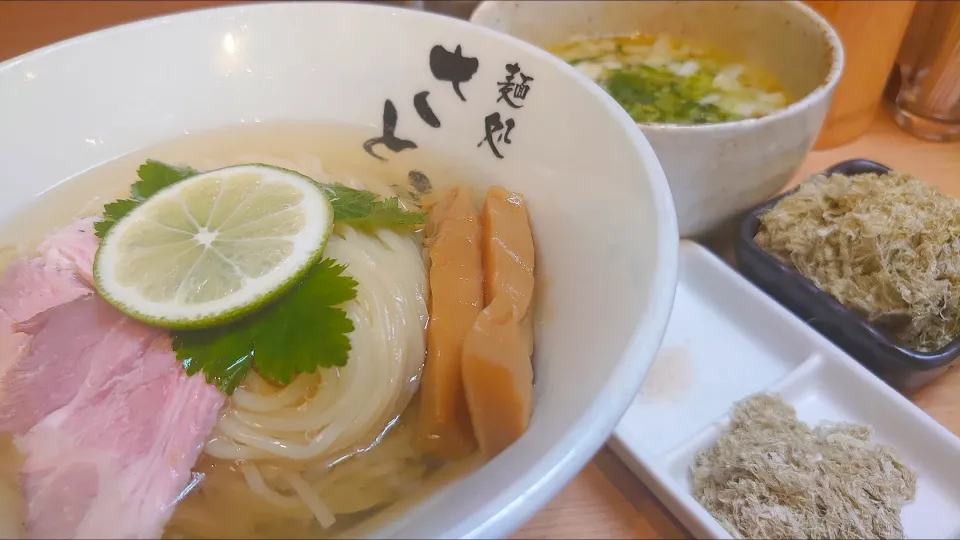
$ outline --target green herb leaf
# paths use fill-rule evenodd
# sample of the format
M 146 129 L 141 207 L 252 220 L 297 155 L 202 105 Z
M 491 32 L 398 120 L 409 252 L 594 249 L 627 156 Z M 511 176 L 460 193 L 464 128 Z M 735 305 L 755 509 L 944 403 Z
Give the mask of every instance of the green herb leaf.
M 346 267 L 326 258 L 316 265 L 298 286 L 275 302 L 240 321 L 221 327 L 197 331 L 180 331 L 173 334 L 173 347 L 186 372 L 191 375 L 203 370 L 207 380 L 230 396 L 254 364 L 259 374 L 281 384 L 288 384 L 295 374 L 312 372 L 320 367 L 345 366 L 351 347 L 348 335 L 355 327 L 340 305 L 356 297 L 357 281 L 342 274 Z
M 121 199 L 105 205 L 104 209 L 103 220 L 99 221 L 94 224 L 95 231 L 98 237 L 103 238 L 108 230 L 112 227 L 114 223 L 141 203 L 138 201 L 127 199 Z
M 607 91 L 631 116 L 636 122 L 665 122 L 687 124 L 713 123 L 741 119 L 742 117 L 726 111 L 714 104 L 700 102 L 705 96 L 714 91 L 712 85 L 713 76 L 707 74 L 706 69 L 690 77 L 682 77 L 665 68 L 654 67 L 641 64 L 621 69 L 606 71 L 601 84 Z
M 139 181 L 133 184 L 131 191 L 131 198 L 119 200 L 105 205 L 103 219 L 94 224 L 95 232 L 99 238 L 104 238 L 111 227 L 120 219 L 158 191 L 168 186 L 200 173 L 192 168 L 185 168 L 177 167 L 153 160 L 147 160 L 138 170 Z
M 248 374 L 253 362 L 253 349 L 252 344 L 254 336 L 253 328 L 237 323 L 228 328 L 213 328 L 208 330 L 187 332 L 183 331 L 173 333 L 173 348 L 186 373 L 192 376 L 203 370 L 207 382 L 217 387 L 230 396 Z
M 322 184 L 330 200 L 334 211 L 334 221 L 348 225 L 362 232 L 371 232 L 379 228 L 408 229 L 413 226 L 422 224 L 426 222 L 426 214 L 422 212 L 412 212 L 404 210 L 396 197 L 381 200 L 372 192 L 350 188 L 341 184 Z
M 141 180 L 133 184 L 131 192 L 133 198 L 142 202 L 160 190 L 187 178 L 200 174 L 200 171 L 187 167 L 177 167 L 158 161 L 149 159 L 137 169 L 138 176 Z

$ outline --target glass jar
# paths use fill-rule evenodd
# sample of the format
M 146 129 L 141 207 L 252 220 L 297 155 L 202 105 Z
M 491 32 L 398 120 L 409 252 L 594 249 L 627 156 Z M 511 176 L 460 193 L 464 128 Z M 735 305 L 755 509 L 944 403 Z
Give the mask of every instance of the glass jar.
M 943 2 L 918 2 L 889 80 L 885 94 L 887 107 L 897 124 L 906 131 L 922 139 L 934 141 L 951 141 L 960 140 L 960 1 Z

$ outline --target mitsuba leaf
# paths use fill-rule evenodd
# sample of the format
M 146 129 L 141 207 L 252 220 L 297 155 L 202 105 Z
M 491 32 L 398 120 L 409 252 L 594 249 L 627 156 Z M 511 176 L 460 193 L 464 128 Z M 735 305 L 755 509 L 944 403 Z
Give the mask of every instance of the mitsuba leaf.
M 354 329 L 353 323 L 339 306 L 355 298 L 357 281 L 342 274 L 346 267 L 326 258 L 316 265 L 294 289 L 261 310 L 232 324 L 205 330 L 175 332 L 173 338 L 174 349 L 188 375 L 203 371 L 207 380 L 229 395 L 234 391 L 253 366 L 260 375 L 281 384 L 288 384 L 297 373 L 310 373 L 321 367 L 345 366 L 351 348 L 349 335 Z
M 402 209 L 398 197 L 380 199 L 372 192 L 352 188 L 339 184 L 323 184 L 323 188 L 327 193 L 334 211 L 334 221 L 348 225 L 359 231 L 369 233 L 381 228 L 402 229 L 409 229 L 416 225 L 420 225 L 426 222 L 426 214 L 422 212 L 413 212 Z
M 168 186 L 200 173 L 192 168 L 174 166 L 155 160 L 148 160 L 138 168 L 138 177 L 141 179 L 131 186 L 131 198 L 123 199 L 105 205 L 103 219 L 94 224 L 95 232 L 101 240 L 115 223 L 155 193 Z
M 200 174 L 200 171 L 187 167 L 178 167 L 154 160 L 149 159 L 139 167 L 137 172 L 140 180 L 133 184 L 131 191 L 132 198 L 141 202 L 164 188 L 190 177 Z

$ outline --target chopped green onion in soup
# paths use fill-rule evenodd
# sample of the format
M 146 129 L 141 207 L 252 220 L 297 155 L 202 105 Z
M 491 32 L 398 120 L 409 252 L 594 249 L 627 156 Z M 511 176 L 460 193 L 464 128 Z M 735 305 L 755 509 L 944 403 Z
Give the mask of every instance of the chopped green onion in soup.
M 552 52 L 598 83 L 638 122 L 693 124 L 715 123 L 762 117 L 787 106 L 789 100 L 774 76 L 755 67 L 728 61 L 675 38 L 664 36 L 655 38 L 638 34 L 634 36 L 575 40 L 549 48 Z

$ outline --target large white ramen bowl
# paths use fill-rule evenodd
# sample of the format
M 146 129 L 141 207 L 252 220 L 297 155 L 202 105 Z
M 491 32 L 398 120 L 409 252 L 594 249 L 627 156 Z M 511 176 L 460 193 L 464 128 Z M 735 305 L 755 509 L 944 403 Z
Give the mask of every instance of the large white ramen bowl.
M 528 200 L 538 249 L 537 262 L 544 302 L 539 312 L 536 341 L 536 404 L 530 428 L 521 440 L 473 474 L 449 486 L 369 534 L 404 538 L 508 536 L 559 491 L 600 448 L 635 394 L 660 343 L 673 301 L 677 269 L 678 236 L 670 190 L 651 147 L 627 114 L 597 86 L 551 55 L 512 37 L 455 19 L 395 8 L 359 4 L 305 3 L 244 6 L 187 13 L 113 28 L 60 43 L 0 64 L 0 218 L 6 219 L 26 207 L 40 193 L 89 168 L 142 147 L 218 127 L 283 120 L 344 122 L 381 132 L 385 99 L 394 103 L 398 120 L 395 134 L 420 146 L 406 153 L 432 151 L 459 161 L 466 175 L 523 192 Z M 459 86 L 465 101 L 456 95 L 452 83 L 433 77 L 429 59 L 433 46 L 478 59 L 477 72 Z M 507 64 L 517 64 L 531 80 L 520 109 L 496 102 Z M 485 118 L 495 112 L 514 120 L 509 144 L 497 143 L 502 160 L 483 142 Z M 414 111 L 413 95 L 426 90 L 441 127 L 431 127 Z M 377 151 L 388 159 L 394 154 L 380 146 Z

